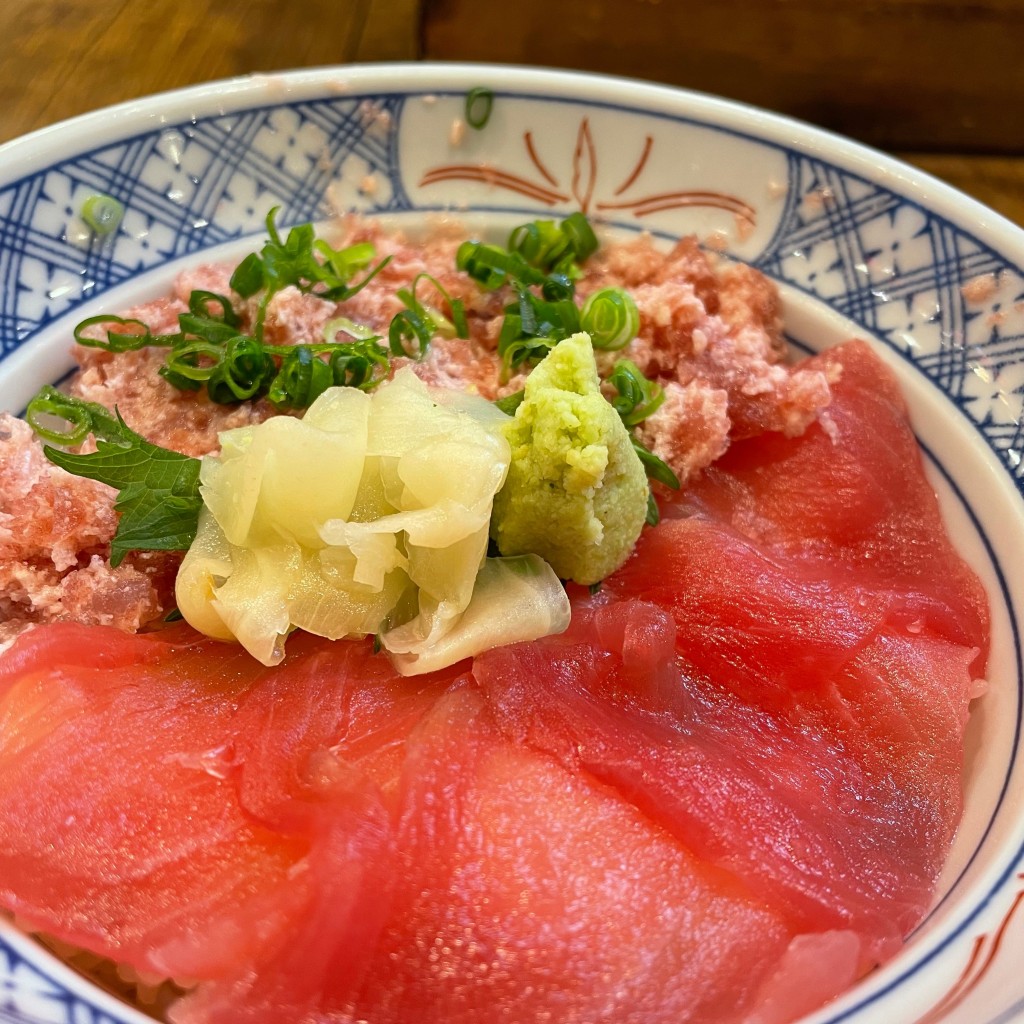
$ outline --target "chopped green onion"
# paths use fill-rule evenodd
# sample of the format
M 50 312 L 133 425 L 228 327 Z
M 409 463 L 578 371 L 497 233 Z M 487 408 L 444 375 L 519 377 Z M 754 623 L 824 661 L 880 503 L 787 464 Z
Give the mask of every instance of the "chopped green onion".
M 322 240 L 316 240 L 313 244 L 313 249 L 324 258 L 324 264 L 330 267 L 337 277 L 346 282 L 356 273 L 368 267 L 375 255 L 375 249 L 373 243 L 369 242 L 357 243 L 342 250 L 335 250 L 326 242 Z
M 212 400 L 221 404 L 229 404 L 251 399 L 262 393 L 276 377 L 277 370 L 273 360 L 264 347 L 254 338 L 242 335 L 231 339 L 224 348 L 222 358 L 207 380 L 207 392 Z
M 632 361 L 623 359 L 616 362 L 607 380 L 617 391 L 617 396 L 610 401 L 627 427 L 632 428 L 654 413 L 663 404 L 665 397 L 664 392 L 660 385 L 648 379 Z
M 570 249 L 570 240 L 557 223 L 550 220 L 537 220 L 517 227 L 510 233 L 507 248 L 522 257 L 528 264 L 539 269 L 548 270 L 557 264 Z
M 224 354 L 224 346 L 199 338 L 190 338 L 174 346 L 166 359 L 164 369 L 172 375 L 196 382 L 204 382 L 209 380 L 215 369 L 222 361 Z
M 557 341 L 552 338 L 525 338 L 521 337 L 512 339 L 503 345 L 499 345 L 499 353 L 503 358 L 503 379 L 507 380 L 512 371 L 523 366 L 534 366 L 545 358 Z
M 431 327 L 424 318 L 411 309 L 405 309 L 394 316 L 389 329 L 389 343 L 392 354 L 419 359 L 423 357 L 426 352 L 433 334 Z
M 76 446 L 82 443 L 92 431 L 94 422 L 98 417 L 103 421 L 113 423 L 113 418 L 105 408 L 95 403 L 87 403 L 64 394 L 51 386 L 44 386 L 30 402 L 25 412 L 25 420 L 38 436 L 52 444 L 68 447 Z M 65 421 L 69 425 L 68 429 L 61 430 L 46 425 L 42 417 L 51 417 Z
M 124 207 L 118 200 L 111 196 L 104 194 L 94 194 L 84 201 L 81 211 L 81 216 L 86 225 L 98 236 L 105 236 L 113 233 L 119 226 L 124 214 Z
M 490 118 L 495 98 L 494 93 L 491 89 L 484 87 L 475 87 L 467 93 L 465 101 L 465 118 L 470 127 L 479 130 L 485 126 Z
M 598 250 L 599 244 L 597 237 L 585 215 L 579 212 L 574 212 L 565 218 L 561 226 L 563 233 L 568 237 L 578 263 L 583 263 Z
M 417 275 L 409 288 L 401 288 L 395 293 L 413 315 L 426 325 L 433 325 L 433 332 L 447 338 L 456 337 L 467 339 L 469 334 L 464 305 L 461 299 L 454 299 L 435 277 L 428 273 L 424 272 Z M 451 321 L 433 307 L 425 304 L 418 299 L 416 292 L 421 280 L 425 280 L 432 284 L 448 305 L 452 316 Z
M 180 336 L 154 336 L 145 323 L 133 318 L 124 318 L 113 315 L 98 315 L 87 319 L 77 324 L 73 332 L 74 339 L 79 345 L 98 348 L 115 353 L 138 350 L 144 347 L 172 343 L 172 339 Z M 108 330 L 106 340 L 93 338 L 83 333 L 88 327 L 107 324 L 140 329 L 121 332 Z
M 230 279 L 229 286 L 234 292 L 244 298 L 250 297 L 258 292 L 264 285 L 264 278 L 263 263 L 259 255 L 255 253 L 251 253 L 237 266 Z
M 634 437 L 632 441 L 633 447 L 645 469 L 649 478 L 657 481 L 672 489 L 679 489 L 680 483 L 674 471 L 661 459 L 648 449 Z
M 386 374 L 389 363 L 388 353 L 383 347 L 377 344 L 375 338 L 370 338 L 337 348 L 331 356 L 329 365 L 332 373 L 333 381 L 336 386 L 354 387 L 363 390 L 368 390 L 378 385 Z M 383 369 L 383 374 L 377 375 L 377 368 Z
M 267 217 L 268 240 L 259 254 L 248 255 L 233 272 L 229 285 L 234 293 L 246 299 L 263 289 L 251 334 L 242 333 L 242 318 L 227 296 L 201 289 L 191 291 L 187 312 L 178 314 L 179 332 L 156 336 L 141 320 L 105 315 L 89 318 L 76 326 L 74 337 L 80 344 L 119 353 L 158 345 L 171 349 L 158 373 L 177 389 L 196 391 L 204 386 L 211 400 L 225 405 L 267 396 L 278 408 L 304 408 L 332 384 L 369 389 L 387 376 L 388 354 L 372 331 L 340 316 L 324 326 L 326 338 L 343 329 L 355 342 L 326 341 L 319 345 L 275 346 L 263 343 L 263 322 L 270 297 L 290 284 L 307 293 L 341 301 L 357 293 L 388 263 L 385 258 L 354 285 L 348 283 L 351 276 L 367 267 L 375 257 L 372 243 L 363 242 L 338 250 L 317 239 L 310 223 L 292 227 L 283 242 L 275 223 L 276 208 Z M 466 325 L 461 303 L 452 299 L 453 333 Z M 89 331 L 103 326 L 106 338 L 91 337 Z
M 295 409 L 306 408 L 333 384 L 333 375 L 330 366 L 316 355 L 309 346 L 298 345 L 283 360 L 280 370 L 271 383 L 267 395 L 270 402 L 280 409 Z
M 517 253 L 511 253 L 497 246 L 472 241 L 468 241 L 459 246 L 456 256 L 457 269 L 464 271 L 486 290 L 494 290 L 502 286 L 510 278 L 517 282 L 532 285 L 542 285 L 545 279 L 543 274 L 531 266 Z
M 189 310 L 192 315 L 225 324 L 232 327 L 238 327 L 242 321 L 226 296 L 207 290 L 196 289 L 191 292 L 188 303 Z M 219 309 L 219 313 L 210 313 L 210 304 Z
M 653 493 L 649 490 L 648 495 L 647 512 L 645 518 L 645 523 L 650 526 L 657 526 L 660 521 L 660 511 Z
M 637 336 L 640 326 L 640 316 L 635 302 L 629 294 L 619 287 L 608 287 L 599 290 L 591 295 L 584 304 L 580 316 L 582 329 L 590 335 L 594 348 L 615 351 L 623 348 Z

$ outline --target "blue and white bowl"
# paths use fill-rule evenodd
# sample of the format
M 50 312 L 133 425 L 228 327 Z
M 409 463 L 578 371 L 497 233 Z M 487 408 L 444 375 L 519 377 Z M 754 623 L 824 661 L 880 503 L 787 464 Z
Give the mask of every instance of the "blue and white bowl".
M 323 219 L 348 208 L 415 223 L 437 213 L 504 221 L 581 210 L 624 232 L 648 231 L 666 241 L 693 232 L 771 276 L 783 293 L 788 334 L 796 348 L 815 351 L 852 335 L 869 336 L 898 372 L 954 537 L 988 586 L 994 615 L 990 692 L 976 705 L 969 736 L 965 817 L 933 911 L 897 958 L 809 1020 L 821 1024 L 1011 1024 L 1024 1016 L 1024 753 L 1021 749 L 1024 564 L 1024 231 L 933 179 L 870 150 L 792 121 L 704 96 L 604 77 L 485 66 L 388 65 L 257 76 L 165 94 L 76 119 L 0 147 L 0 404 L 17 412 L 40 384 L 58 379 L 70 368 L 69 339 L 76 320 L 163 293 L 177 268 L 219 250 L 241 252 L 275 205 L 282 224 Z M 0 1019 L 11 1024 L 125 1024 L 146 1019 L 95 988 L 0 920 Z M 116 232 L 98 239 L 81 223 L 82 204 L 97 192 L 115 197 L 126 211 Z M 480 131 L 465 124 L 465 94 L 476 85 L 494 90 L 493 113 Z

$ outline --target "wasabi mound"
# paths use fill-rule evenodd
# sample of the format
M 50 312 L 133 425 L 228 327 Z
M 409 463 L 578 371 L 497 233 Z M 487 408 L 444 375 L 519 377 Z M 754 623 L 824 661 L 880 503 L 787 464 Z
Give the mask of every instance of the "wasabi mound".
M 495 502 L 490 531 L 503 556 L 533 552 L 544 558 L 561 578 L 587 585 L 602 580 L 626 560 L 638 539 L 646 518 L 648 487 L 645 470 L 617 413 L 602 395 L 590 337 L 581 333 L 560 342 L 527 378 L 524 399 L 512 420 L 502 428 L 513 452 L 508 477 Z

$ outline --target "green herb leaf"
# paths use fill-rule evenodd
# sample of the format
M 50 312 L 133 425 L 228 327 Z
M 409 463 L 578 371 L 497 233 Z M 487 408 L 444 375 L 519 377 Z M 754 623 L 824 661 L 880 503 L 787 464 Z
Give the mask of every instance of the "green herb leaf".
M 88 454 L 72 453 L 46 445 L 43 452 L 52 463 L 77 476 L 94 479 L 120 491 L 114 506 L 121 516 L 111 546 L 111 565 L 116 567 L 131 550 L 186 550 L 194 538 L 202 502 L 199 492 L 200 460 L 153 445 L 130 429 L 117 412 L 112 416 L 104 407 L 61 394 L 53 388 L 43 388 L 29 404 L 28 422 L 38 431 L 36 424 L 41 414 L 65 418 L 74 428 L 63 435 L 51 429 L 41 436 L 77 444 L 90 432 L 96 437 L 97 452 Z

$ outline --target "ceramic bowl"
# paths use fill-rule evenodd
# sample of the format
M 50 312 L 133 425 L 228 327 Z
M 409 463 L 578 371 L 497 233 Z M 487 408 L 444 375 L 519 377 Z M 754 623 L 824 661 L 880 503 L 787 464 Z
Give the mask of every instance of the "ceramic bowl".
M 260 232 L 269 209 L 280 205 L 280 224 L 320 219 L 350 208 L 411 223 L 446 214 L 522 220 L 580 210 L 626 233 L 645 230 L 666 241 L 690 233 L 767 273 L 782 290 L 788 335 L 796 349 L 816 350 L 855 334 L 870 338 L 899 374 L 931 474 L 960 547 L 989 587 L 993 614 L 991 685 L 972 718 L 968 751 L 966 813 L 933 910 L 897 958 L 811 1018 L 816 1024 L 1009 1024 L 1024 1018 L 1024 753 L 1021 749 L 1024 564 L 1024 232 L 957 192 L 887 157 L 809 127 L 736 104 L 651 85 L 577 74 L 476 66 L 389 65 L 330 69 L 244 78 L 157 96 L 69 121 L 0 147 L 0 403 L 18 412 L 39 384 L 59 379 L 68 368 L 72 324 L 96 311 L 113 311 L 163 291 L 177 268 Z M 145 1019 L 94 988 L 4 922 L 0 922 L 0 1017 L 9 1024 L 121 1023 Z M 97 192 L 115 197 L 126 211 L 116 232 L 97 240 L 80 220 L 83 203 Z M 465 96 L 476 85 L 494 90 L 492 116 L 479 131 L 465 124 Z

